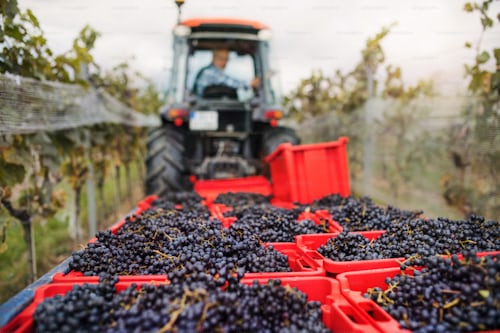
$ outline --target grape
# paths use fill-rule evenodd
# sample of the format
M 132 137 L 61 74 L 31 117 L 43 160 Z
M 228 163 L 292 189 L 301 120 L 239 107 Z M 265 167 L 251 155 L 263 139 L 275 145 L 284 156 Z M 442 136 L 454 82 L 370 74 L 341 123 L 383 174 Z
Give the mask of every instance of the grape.
M 264 203 L 270 203 L 271 196 L 265 196 L 261 194 L 248 192 L 225 192 L 227 193 L 222 193 L 217 196 L 213 202 L 216 203 L 223 204 L 227 206 L 234 207 L 246 206 L 248 207 Z
M 372 250 L 370 241 L 366 238 L 358 234 L 354 234 L 343 231 L 336 237 L 329 239 L 326 244 L 320 246 L 317 250 L 320 254 L 326 258 L 337 261 L 354 261 L 376 259 L 382 258 L 381 256 Z
M 333 220 L 339 223 L 345 229 L 351 231 L 385 230 L 394 224 L 403 221 L 414 219 L 421 215 L 423 211 L 408 211 L 389 206 L 385 208 L 375 205 L 369 197 L 362 197 L 358 199 L 351 196 L 343 197 L 337 194 L 333 194 L 314 201 L 311 205 L 312 210 L 320 209 L 324 209 L 328 210 Z
M 196 212 L 202 214 L 206 214 L 209 212 L 206 206 L 201 203 L 203 199 L 200 195 L 195 192 L 170 192 L 165 195 L 155 200 L 151 204 L 152 208 L 162 208 L 166 210 L 173 210 L 178 209 L 184 211 Z M 176 208 L 176 205 L 181 205 L 183 208 Z
M 76 332 L 102 332 L 102 326 L 107 326 L 112 324 L 111 312 L 116 309 L 116 304 L 113 303 L 117 278 L 112 278 L 108 280 L 101 279 L 100 284 L 92 284 L 74 285 L 72 289 L 64 296 L 58 295 L 54 297 L 45 299 L 36 309 L 34 313 L 34 317 L 36 332 L 61 332 L 65 333 Z
M 500 271 L 500 255 L 489 255 L 478 259 L 473 253 L 465 251 L 465 260 L 460 260 L 455 254 L 451 259 L 433 256 L 419 259 L 415 264 L 426 267 L 420 271 L 414 271 L 414 276 L 408 275 L 399 275 L 387 280 L 388 288 L 384 290 L 377 288 L 369 289 L 365 295 L 379 304 L 392 316 L 399 321 L 402 328 L 407 328 L 416 333 L 439 332 L 470 332 L 500 329 L 500 285 L 498 278 Z
M 296 221 L 301 212 L 295 210 L 287 210 L 269 205 L 244 209 L 238 216 L 238 220 L 233 223 L 230 228 L 230 233 L 241 239 L 257 236 L 262 242 L 294 242 L 296 236 L 302 234 L 321 233 L 328 232 L 328 223 L 321 225 L 316 225 L 313 221 L 309 220 Z
M 69 264 L 69 269 L 81 272 L 89 276 L 94 276 L 104 272 L 115 275 L 131 275 L 170 274 L 168 278 L 181 279 L 186 275 L 195 272 L 216 275 L 233 273 L 239 270 L 246 272 L 289 272 L 288 257 L 271 247 L 265 248 L 255 235 L 243 238 L 224 229 L 219 220 L 211 220 L 208 214 L 175 210 L 165 210 L 160 208 L 149 210 L 140 215 L 127 218 L 125 224 L 118 231 L 116 235 L 108 231 L 98 232 L 96 241 L 85 248 L 72 254 L 72 260 Z
M 495 251 L 500 249 L 500 226 L 498 221 L 486 221 L 481 217 L 473 216 L 466 220 L 451 220 L 443 218 L 433 219 L 412 219 L 399 222 L 391 225 L 384 234 L 370 242 L 365 238 L 356 234 L 350 234 L 345 231 L 341 233 L 336 237 L 329 240 L 316 250 L 326 258 L 338 261 L 368 260 L 375 259 L 421 256 L 428 256 L 437 254 L 458 253 L 465 251 Z
M 210 276 L 204 275 L 195 280 L 187 280 L 177 284 L 143 285 L 139 288 L 134 284 L 120 293 L 115 293 L 114 284 L 104 284 L 76 286 L 65 295 L 47 299 L 36 308 L 34 320 L 37 332 L 50 332 L 55 331 L 72 332 L 178 332 L 329 332 L 322 321 L 321 304 L 317 302 L 308 302 L 305 294 L 295 288 L 281 286 L 280 280 L 270 280 L 265 284 L 261 285 L 255 281 L 250 285 L 241 284 L 237 278 L 229 281 L 224 290 Z

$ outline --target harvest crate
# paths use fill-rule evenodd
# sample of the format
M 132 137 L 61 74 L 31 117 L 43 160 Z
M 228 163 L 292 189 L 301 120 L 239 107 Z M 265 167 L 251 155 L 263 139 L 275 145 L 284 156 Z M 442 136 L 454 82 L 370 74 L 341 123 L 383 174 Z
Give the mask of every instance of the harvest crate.
M 194 183 L 194 189 L 200 196 L 205 198 L 207 205 L 211 205 L 214 199 L 221 193 L 234 192 L 247 192 L 261 194 L 267 196 L 272 195 L 272 190 L 271 185 L 265 177 L 261 176 L 252 176 L 250 177 L 231 179 L 205 180 L 199 180 Z
M 329 225 L 328 232 L 333 233 L 342 231 L 342 227 L 336 222 L 332 220 L 328 212 L 321 210 L 314 212 L 304 211 L 298 216 L 297 221 L 300 221 L 308 219 L 313 221 L 314 223 L 318 225 L 327 221 Z M 233 216 L 224 216 L 224 213 L 232 211 L 232 207 L 229 207 L 223 204 L 211 204 L 210 207 L 210 211 L 212 216 L 220 220 L 225 228 L 229 228 L 233 223 L 237 221 L 237 217 Z M 279 203 L 280 206 L 276 206 L 282 208 L 284 207 L 283 203 Z M 292 209 L 290 208 L 284 208 L 287 209 Z
M 322 262 L 325 269 L 328 275 L 335 275 L 346 272 L 355 271 L 374 269 L 393 267 L 399 267 L 401 262 L 405 260 L 404 258 L 392 258 L 371 260 L 351 261 L 336 261 L 323 256 L 316 250 L 321 246 L 327 243 L 329 239 L 337 237 L 339 233 L 331 233 L 327 234 L 316 234 L 300 235 L 296 237 L 296 245 L 311 257 Z M 386 231 L 371 231 L 367 232 L 354 232 L 352 233 L 361 235 L 369 240 L 375 239 L 381 236 Z
M 269 243 L 265 246 L 273 245 L 274 249 L 288 256 L 288 263 L 292 271 L 293 272 L 273 272 L 251 273 L 246 273 L 244 276 L 245 279 L 272 278 L 277 279 L 277 278 L 300 277 L 321 276 L 325 276 L 325 271 L 321 264 L 310 257 L 300 249 L 299 249 L 295 243 Z
M 308 277 L 306 278 L 282 278 L 281 282 L 283 286 L 288 286 L 298 289 L 306 294 L 308 301 L 317 301 L 321 303 L 321 309 L 323 313 L 323 321 L 328 328 L 334 333 L 348 332 L 359 333 L 365 333 L 377 332 L 368 321 L 365 315 L 350 304 L 343 296 L 340 291 L 338 282 L 334 280 L 323 277 Z M 37 306 L 46 299 L 58 295 L 63 295 L 70 291 L 74 284 L 64 283 L 46 285 L 38 288 L 31 304 L 0 330 L 3 333 L 32 333 L 34 330 L 34 322 L 33 315 Z M 116 286 L 117 291 L 121 291 L 130 286 L 132 282 L 119 282 Z M 249 285 L 253 283 L 254 279 L 244 279 L 240 282 Z M 257 281 L 262 284 L 267 283 L 268 279 L 258 279 Z
M 288 264 L 293 272 L 266 272 L 246 273 L 244 278 L 273 278 L 294 277 L 325 276 L 325 271 L 320 263 L 311 258 L 293 243 L 269 243 L 264 246 L 272 245 L 275 249 L 288 257 Z M 54 283 L 98 282 L 98 276 L 86 276 L 80 272 L 72 271 L 67 274 L 61 272 L 53 274 L 52 281 Z M 145 282 L 156 281 L 163 282 L 167 281 L 167 275 L 120 275 L 120 282 L 127 282 L 136 281 Z
M 232 208 L 227 206 L 223 204 L 216 204 L 212 203 L 210 206 L 210 211 L 212 216 L 219 220 L 225 228 L 229 228 L 231 224 L 235 222 L 237 218 L 233 216 L 227 216 L 229 217 L 224 216 L 224 213 L 232 211 Z
M 134 215 L 139 215 L 149 209 L 153 208 L 153 202 L 158 199 L 158 195 L 152 195 L 145 198 L 138 203 L 136 208 L 133 214 L 129 214 L 129 216 Z M 123 227 L 126 222 L 127 216 L 116 223 L 112 225 L 109 229 L 113 234 L 117 234 L 119 229 Z M 89 240 L 89 243 L 93 243 L 97 240 L 95 236 Z M 218 218 L 219 215 L 213 215 L 212 213 L 211 218 Z M 183 205 L 176 205 L 176 208 L 181 209 Z M 206 203 L 203 199 L 200 204 L 206 205 Z
M 336 277 L 340 284 L 341 293 L 359 310 L 367 314 L 371 323 L 375 327 L 381 332 L 399 332 L 410 333 L 410 330 L 401 330 L 399 323 L 386 312 L 375 302 L 362 296 L 369 288 L 378 287 L 387 289 L 386 278 L 392 278 L 401 272 L 400 268 L 394 267 L 392 268 L 386 268 L 342 273 Z M 408 270 L 407 274 L 412 274 L 412 270 Z
M 411 333 L 411 331 L 406 329 L 401 328 L 399 322 L 395 319 L 374 301 L 363 296 L 364 293 L 370 288 L 378 287 L 384 290 L 387 288 L 386 278 L 392 278 L 401 273 L 400 268 L 392 267 L 394 268 L 386 268 L 348 272 L 337 275 L 336 280 L 339 281 L 341 292 L 348 301 L 360 311 L 367 315 L 369 321 L 373 327 L 377 328 L 379 332 L 392 332 Z M 476 253 L 479 257 L 500 252 L 486 252 Z M 404 274 L 413 275 L 413 269 L 406 269 Z M 500 329 L 496 330 L 484 331 L 484 333 L 500 333 Z
M 308 212 L 307 213 L 311 215 L 311 219 L 312 219 L 318 224 L 319 224 L 324 221 L 327 221 L 330 227 L 329 226 L 329 231 L 332 232 L 339 232 L 343 231 L 343 227 L 340 224 L 333 220 L 330 214 L 327 210 L 317 210 L 312 213 Z
M 340 137 L 337 141 L 325 143 L 302 145 L 294 146 L 289 143 L 282 144 L 272 153 L 266 157 L 266 161 L 269 165 L 272 179 L 272 186 L 274 197 L 281 201 L 292 202 L 309 203 L 326 195 L 337 193 L 344 196 L 348 196 L 350 192 L 348 163 L 346 147 L 348 141 L 347 137 Z
M 328 328 L 334 333 L 375 333 L 379 331 L 372 326 L 366 314 L 351 305 L 340 292 L 338 281 L 330 278 L 322 277 L 310 277 L 306 278 L 282 278 L 281 282 L 283 286 L 287 286 L 294 287 L 305 293 L 308 301 L 318 301 L 322 304 L 321 309 L 323 313 L 323 321 Z M 243 279 L 241 283 L 251 284 L 254 279 Z M 269 279 L 257 279 L 261 285 L 266 283 Z

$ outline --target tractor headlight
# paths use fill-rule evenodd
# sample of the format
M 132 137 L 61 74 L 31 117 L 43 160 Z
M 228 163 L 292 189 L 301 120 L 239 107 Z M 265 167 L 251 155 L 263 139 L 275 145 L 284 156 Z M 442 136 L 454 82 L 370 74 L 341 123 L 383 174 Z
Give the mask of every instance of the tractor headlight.
M 183 25 L 178 25 L 174 28 L 174 32 L 175 36 L 180 37 L 184 37 L 189 36 L 191 32 L 191 28 L 187 26 Z
M 272 36 L 272 34 L 271 30 L 265 29 L 258 31 L 258 39 L 263 41 L 267 41 L 271 40 Z

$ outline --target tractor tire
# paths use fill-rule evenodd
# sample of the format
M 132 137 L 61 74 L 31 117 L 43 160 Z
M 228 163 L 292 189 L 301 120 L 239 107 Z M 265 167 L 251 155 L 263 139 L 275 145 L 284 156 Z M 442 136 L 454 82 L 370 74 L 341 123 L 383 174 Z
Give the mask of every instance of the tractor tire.
M 262 152 L 264 157 L 265 157 L 272 153 L 280 144 L 285 143 L 291 143 L 292 145 L 296 145 L 300 144 L 300 139 L 297 135 L 294 130 L 286 127 L 278 127 L 269 129 L 264 133 L 263 138 L 263 148 Z
M 192 184 L 188 181 L 189 174 L 185 159 L 185 133 L 180 129 L 171 124 L 166 124 L 161 127 L 150 130 L 148 134 L 146 168 L 146 195 L 156 194 L 160 197 L 165 195 L 170 192 L 188 191 L 192 189 Z

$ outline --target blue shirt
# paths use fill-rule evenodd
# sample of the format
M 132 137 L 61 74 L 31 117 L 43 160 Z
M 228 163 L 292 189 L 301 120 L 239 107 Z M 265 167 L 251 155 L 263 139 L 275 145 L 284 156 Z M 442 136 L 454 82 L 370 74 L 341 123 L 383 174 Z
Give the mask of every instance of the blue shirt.
M 236 89 L 240 88 L 244 88 L 248 87 L 247 84 L 226 74 L 226 73 L 212 64 L 208 66 L 201 69 L 196 78 L 193 89 L 196 89 L 195 93 L 199 96 L 202 96 L 204 90 L 207 86 L 216 85 L 222 85 Z

